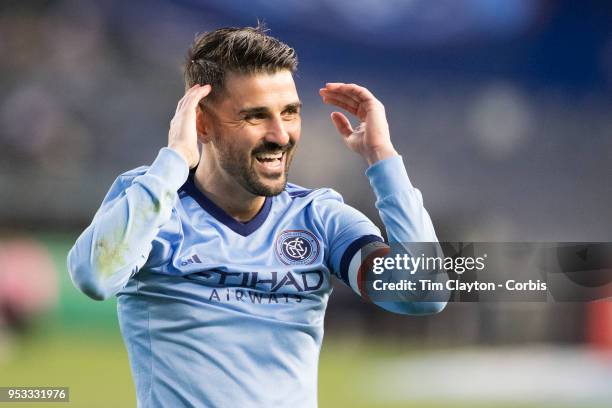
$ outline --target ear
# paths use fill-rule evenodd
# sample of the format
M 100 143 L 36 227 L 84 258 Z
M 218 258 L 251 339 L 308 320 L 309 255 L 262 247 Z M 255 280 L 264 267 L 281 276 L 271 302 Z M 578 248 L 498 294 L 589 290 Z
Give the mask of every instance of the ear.
M 209 118 L 207 118 L 208 114 L 198 106 L 196 116 L 196 125 L 197 137 L 199 142 L 205 144 L 211 141 L 210 127 L 210 123 Z

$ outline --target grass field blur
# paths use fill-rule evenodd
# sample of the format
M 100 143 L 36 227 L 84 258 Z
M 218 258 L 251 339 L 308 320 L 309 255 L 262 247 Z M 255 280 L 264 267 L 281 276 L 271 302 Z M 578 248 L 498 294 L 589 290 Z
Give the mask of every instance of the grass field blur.
M 117 329 L 112 328 L 104 332 L 97 331 L 67 332 L 40 331 L 18 345 L 12 358 L 0 364 L 0 385 L 5 386 L 70 386 L 70 403 L 60 403 L 12 404 L 17 407 L 34 406 L 99 408 L 116 407 L 135 407 L 134 390 L 129 370 L 127 356 Z M 325 342 L 320 361 L 319 388 L 320 407 L 404 407 L 413 408 L 484 407 L 546 408 L 548 405 L 473 401 L 423 401 L 388 403 L 373 400 L 368 375 L 369 367 L 383 360 L 398 357 L 397 351 L 388 347 L 377 346 L 372 343 L 359 343 L 338 339 L 329 339 Z M 0 403 L 0 407 L 13 406 L 7 403 Z M 564 405 L 550 404 L 550 408 Z

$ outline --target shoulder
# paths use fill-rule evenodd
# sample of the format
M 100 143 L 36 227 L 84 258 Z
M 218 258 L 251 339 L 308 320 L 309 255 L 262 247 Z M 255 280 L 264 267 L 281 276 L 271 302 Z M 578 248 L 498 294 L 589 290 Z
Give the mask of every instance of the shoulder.
M 333 189 L 325 187 L 313 189 L 305 188 L 295 184 L 288 183 L 286 188 L 283 193 L 284 199 L 291 208 L 309 211 L 316 218 L 323 220 L 345 213 L 353 209 L 344 202 L 342 195 Z
M 310 189 L 288 182 L 284 192 L 290 200 L 299 201 L 305 201 L 311 203 L 321 203 L 329 200 L 343 203 L 343 199 L 341 195 L 333 189 L 325 187 L 322 188 Z

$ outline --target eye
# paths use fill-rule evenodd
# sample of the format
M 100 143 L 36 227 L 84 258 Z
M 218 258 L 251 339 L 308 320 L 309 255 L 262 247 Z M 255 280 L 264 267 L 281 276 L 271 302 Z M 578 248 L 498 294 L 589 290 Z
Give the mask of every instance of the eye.
M 292 118 L 299 114 L 299 108 L 297 107 L 289 107 L 282 112 L 282 115 L 286 117 Z
M 259 112 L 255 113 L 245 114 L 243 117 L 243 119 L 247 121 L 260 120 L 265 119 L 267 116 L 267 114 L 263 112 Z

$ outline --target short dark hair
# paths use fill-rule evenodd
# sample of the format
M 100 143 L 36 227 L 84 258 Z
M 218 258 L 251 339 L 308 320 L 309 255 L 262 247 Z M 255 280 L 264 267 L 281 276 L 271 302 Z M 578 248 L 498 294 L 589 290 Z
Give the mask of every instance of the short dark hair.
M 223 92 L 227 73 L 232 72 L 242 74 L 261 73 L 259 72 L 272 73 L 285 69 L 294 73 L 297 69 L 298 60 L 295 50 L 277 39 L 266 34 L 267 30 L 263 24 L 258 23 L 257 27 L 225 27 L 206 33 L 197 36 L 189 50 L 184 68 L 184 79 L 186 90 L 196 84 L 204 85 L 210 84 L 213 90 L 210 96 L 213 99 Z

